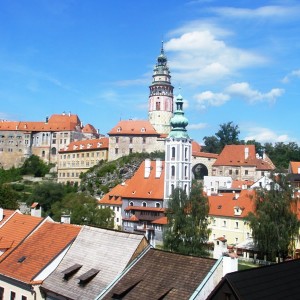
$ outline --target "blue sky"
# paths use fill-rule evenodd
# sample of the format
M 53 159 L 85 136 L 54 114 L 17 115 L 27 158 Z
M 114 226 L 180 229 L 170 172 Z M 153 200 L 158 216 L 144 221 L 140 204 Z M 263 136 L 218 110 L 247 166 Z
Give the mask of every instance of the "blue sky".
M 163 40 L 171 72 L 175 95 L 180 92 L 186 101 L 185 113 L 189 121 L 189 133 L 191 137 L 201 143 L 204 136 L 214 135 L 218 130 L 220 124 L 231 121 L 240 127 L 240 139 L 255 139 L 260 142 L 300 142 L 299 118 L 300 66 L 300 2 L 287 0 L 277 1 L 266 1 L 244 0 L 234 1 L 192 0 L 188 1 L 174 0 L 170 1 L 152 0 L 90 0 L 86 1 L 72 0 L 1 0 L 0 23 L 0 119 L 30 121 L 41 121 L 52 114 L 67 112 L 79 115 L 82 122 L 92 124 L 105 135 L 120 119 L 147 119 L 147 106 L 153 68 Z

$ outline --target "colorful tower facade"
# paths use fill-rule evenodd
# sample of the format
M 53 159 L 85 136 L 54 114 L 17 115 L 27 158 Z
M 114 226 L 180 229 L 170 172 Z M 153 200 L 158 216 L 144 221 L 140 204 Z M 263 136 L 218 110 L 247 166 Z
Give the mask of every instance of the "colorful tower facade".
M 150 89 L 149 102 L 149 115 L 148 113 L 149 120 L 158 133 L 164 134 L 168 134 L 171 129 L 170 125 L 170 121 L 173 115 L 173 87 L 171 84 L 171 77 L 169 69 L 167 63 L 167 58 L 164 53 L 163 42 L 162 45 L 161 52 L 157 59 L 157 62 L 154 68 L 153 73 L 153 78 L 152 83 L 149 88 Z
M 176 99 L 176 109 L 173 116 L 170 121 L 170 124 L 172 128 L 166 140 L 165 149 L 165 166 L 164 197 L 167 207 L 168 200 L 174 189 L 178 187 L 186 191 L 188 196 L 191 188 L 192 176 L 191 168 L 192 166 L 191 162 L 192 156 L 192 141 L 189 137 L 186 128 L 188 124 L 188 119 L 184 116 L 183 105 L 183 99 L 181 95 L 178 95 Z

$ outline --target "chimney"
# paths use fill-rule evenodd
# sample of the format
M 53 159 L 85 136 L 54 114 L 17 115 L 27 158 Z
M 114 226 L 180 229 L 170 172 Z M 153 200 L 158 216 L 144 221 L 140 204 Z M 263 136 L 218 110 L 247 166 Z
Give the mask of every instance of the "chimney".
M 244 152 L 245 150 L 245 160 L 247 160 L 249 155 L 249 148 L 247 147 L 246 146 Z
M 150 174 L 151 166 L 151 160 L 149 159 L 145 159 L 145 171 L 144 176 L 145 178 L 149 178 Z
M 162 161 L 160 159 L 156 159 L 156 173 L 155 178 L 160 178 L 162 171 Z
M 70 214 L 62 214 L 61 217 L 61 223 L 68 224 L 72 223 L 70 221 Z
M 47 124 L 49 119 L 48 115 L 46 118 L 46 122 L 45 123 Z
M 2 221 L 4 217 L 4 213 L 3 208 L 0 208 L 0 221 Z
M 31 216 L 40 217 L 42 216 L 42 209 L 38 202 L 34 202 L 31 206 Z

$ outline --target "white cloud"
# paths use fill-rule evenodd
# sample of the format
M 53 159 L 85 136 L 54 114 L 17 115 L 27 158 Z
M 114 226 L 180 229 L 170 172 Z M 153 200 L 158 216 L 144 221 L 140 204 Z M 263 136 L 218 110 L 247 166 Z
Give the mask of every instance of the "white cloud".
M 252 89 L 249 84 L 245 82 L 240 82 L 242 83 L 235 83 L 226 88 L 225 91 L 233 97 L 240 97 L 246 100 L 250 103 L 253 104 L 259 102 L 263 102 L 265 101 L 271 103 L 275 103 L 277 98 L 281 96 L 284 92 L 284 90 L 283 89 L 275 88 L 266 93 L 263 93 L 257 90 Z
M 259 55 L 253 52 L 228 46 L 223 40 L 217 38 L 211 30 L 205 28 L 197 30 L 183 33 L 178 37 L 172 38 L 164 44 L 168 53 L 170 64 L 172 70 L 173 76 L 180 84 L 196 86 L 202 84 L 208 84 L 230 76 L 234 74 L 241 69 L 264 63 L 266 59 Z M 188 26 L 186 29 L 190 29 Z
M 271 129 L 260 127 L 252 127 L 245 138 L 243 138 L 247 141 L 248 140 L 255 140 L 261 143 L 272 142 L 270 143 L 281 142 L 287 142 L 291 141 L 291 138 L 286 134 L 278 134 L 271 130 Z
M 271 6 L 262 6 L 254 9 L 244 8 L 224 7 L 212 8 L 211 10 L 220 15 L 224 17 L 245 18 L 289 18 L 294 16 L 298 16 L 300 11 L 300 6 L 275 6 L 277 5 Z
M 300 78 L 300 69 L 296 70 L 295 70 L 286 75 L 282 80 L 283 83 L 288 83 L 290 81 L 291 77 L 296 77 Z
M 208 106 L 220 106 L 224 104 L 228 101 L 230 100 L 230 96 L 222 93 L 214 93 L 210 91 L 206 91 L 204 92 L 203 92 L 194 96 L 197 101 L 198 108 L 200 109 L 204 109 Z
M 205 123 L 199 123 L 197 124 L 189 124 L 188 126 L 188 130 L 196 130 L 203 129 L 207 127 L 207 124 Z

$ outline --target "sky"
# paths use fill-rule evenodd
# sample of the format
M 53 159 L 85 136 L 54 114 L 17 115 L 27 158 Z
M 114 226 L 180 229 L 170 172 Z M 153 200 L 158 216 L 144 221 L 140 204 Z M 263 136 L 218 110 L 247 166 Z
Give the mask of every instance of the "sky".
M 262 143 L 291 142 L 300 143 L 299 117 L 300 67 L 300 1 L 296 0 L 241 0 L 237 1 L 215 0 L 174 0 L 170 1 L 150 0 L 0 0 L 0 119 L 23 121 L 43 121 L 48 116 L 65 112 L 78 115 L 83 124 L 90 123 L 105 135 L 121 120 L 148 118 L 148 100 L 153 71 L 163 40 L 175 96 L 180 93 L 184 99 L 185 116 L 189 119 L 188 132 L 191 138 L 202 144 L 204 136 L 212 136 L 220 129 L 220 125 L 229 122 L 239 126 L 241 140 L 255 140 Z

